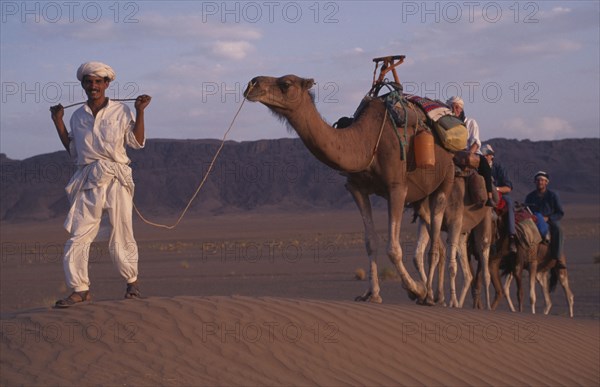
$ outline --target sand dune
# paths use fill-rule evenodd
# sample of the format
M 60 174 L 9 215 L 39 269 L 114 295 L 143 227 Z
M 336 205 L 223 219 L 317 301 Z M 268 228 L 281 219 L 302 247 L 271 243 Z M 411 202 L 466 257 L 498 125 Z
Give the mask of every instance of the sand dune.
M 105 248 L 90 261 L 94 302 L 65 310 L 47 308 L 58 298 L 67 295 L 60 258 L 65 238 L 60 221 L 1 225 L 0 232 L 3 243 L 0 276 L 0 386 L 28 385 L 294 385 L 600 385 L 599 272 L 591 257 L 598 253 L 598 207 L 568 207 L 566 250 L 569 258 L 569 277 L 575 297 L 575 319 L 566 318 L 566 303 L 560 288 L 552 295 L 554 305 L 550 317 L 539 314 L 544 303 L 538 292 L 538 314 L 530 315 L 526 289 L 524 313 L 510 313 L 504 301 L 495 312 L 471 310 L 470 297 L 464 310 L 419 306 L 410 301 L 398 280 L 381 281 L 384 304 L 376 305 L 346 301 L 365 291 L 368 282 L 353 280 L 354 269 L 366 266 L 360 216 L 356 212 L 244 214 L 187 219 L 182 228 L 170 233 L 138 224 L 137 233 L 141 254 L 142 290 L 148 299 L 122 301 L 124 287 Z M 403 230 L 407 268 L 412 271 L 410 251 L 414 246 L 414 226 L 407 220 Z M 385 235 L 386 213 L 376 211 L 380 235 Z M 381 255 L 380 268 L 389 267 L 389 260 Z M 245 251 L 238 246 L 270 247 Z M 294 247 L 288 256 L 282 246 Z
M 140 300 L 99 301 L 65 310 L 40 308 L 2 315 L 1 325 L 1 385 L 48 385 L 95 384 L 110 385 L 327 385 L 599 385 L 600 339 L 598 322 L 553 316 L 474 311 L 412 305 L 381 305 L 301 299 L 227 296 L 219 297 L 180 296 L 167 298 L 152 297 Z

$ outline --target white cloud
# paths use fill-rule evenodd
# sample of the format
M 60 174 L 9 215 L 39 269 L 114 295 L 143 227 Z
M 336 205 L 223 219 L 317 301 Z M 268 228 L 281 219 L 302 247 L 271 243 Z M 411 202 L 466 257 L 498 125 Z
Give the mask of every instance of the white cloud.
M 582 48 L 582 43 L 567 39 L 550 39 L 548 40 L 540 41 L 533 43 L 527 43 L 515 45 L 512 51 L 517 54 L 531 54 L 554 55 L 561 54 L 567 52 L 576 51 Z
M 184 39 L 212 38 L 219 39 L 241 39 L 254 40 L 262 38 L 262 32 L 257 28 L 241 24 L 210 23 L 203 20 L 201 15 L 176 15 L 166 16 L 158 14 L 148 14 L 141 17 L 141 26 L 149 35 L 161 37 L 176 37 Z
M 62 19 L 56 23 L 51 23 L 43 19 L 38 23 L 32 23 L 30 27 L 34 33 L 48 34 L 81 41 L 128 41 L 137 43 L 150 40 L 154 41 L 178 39 L 185 40 L 213 39 L 234 40 L 257 40 L 262 38 L 262 31 L 255 27 L 242 24 L 234 24 L 216 23 L 203 21 L 202 16 L 196 14 L 178 15 L 165 15 L 154 13 L 138 14 L 139 23 L 116 23 L 109 18 L 103 18 L 97 22 L 92 23 L 83 21 L 71 22 Z
M 544 116 L 538 119 L 530 118 L 515 117 L 503 122 L 502 131 L 506 137 L 526 138 L 532 140 L 551 140 L 571 137 L 576 135 L 576 131 L 568 121 L 560 117 Z
M 213 46 L 212 50 L 213 54 L 226 59 L 239 60 L 246 58 L 248 54 L 254 50 L 254 46 L 246 41 L 217 41 Z
M 553 13 L 556 14 L 562 14 L 569 13 L 572 11 L 571 8 L 567 8 L 559 6 L 560 7 L 554 7 L 552 10 Z
M 558 117 L 543 117 L 539 122 L 539 126 L 538 126 L 540 133 L 546 134 L 552 136 L 552 138 L 562 138 L 567 137 L 575 133 L 574 129 L 569 122 L 562 118 Z

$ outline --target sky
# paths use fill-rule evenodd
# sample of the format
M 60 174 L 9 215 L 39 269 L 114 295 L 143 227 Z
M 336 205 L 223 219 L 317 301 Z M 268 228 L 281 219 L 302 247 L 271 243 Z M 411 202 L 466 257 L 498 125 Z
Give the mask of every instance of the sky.
M 258 75 L 279 76 L 289 74 L 315 79 L 316 105 L 326 121 L 333 123 L 341 116 L 351 116 L 371 86 L 375 57 L 404 54 L 407 60 L 397 68 L 406 93 L 443 100 L 458 94 L 465 102 L 465 113 L 478 121 L 482 141 L 499 137 L 535 141 L 567 138 L 600 137 L 600 1 L 260 1 L 89 1 L 0 1 L 0 69 L 1 75 L 0 152 L 15 160 L 63 149 L 50 118 L 49 107 L 59 103 L 65 105 L 86 100 L 75 73 L 81 63 L 96 60 L 112 65 L 117 77 L 106 94 L 112 98 L 133 98 L 142 93 L 153 96 L 145 115 L 147 138 L 195 139 L 222 138 L 243 100 L 242 93 L 249 80 Z M 245 102 L 228 138 L 237 141 L 294 137 L 263 105 Z M 72 107 L 65 113 L 65 123 L 74 111 Z

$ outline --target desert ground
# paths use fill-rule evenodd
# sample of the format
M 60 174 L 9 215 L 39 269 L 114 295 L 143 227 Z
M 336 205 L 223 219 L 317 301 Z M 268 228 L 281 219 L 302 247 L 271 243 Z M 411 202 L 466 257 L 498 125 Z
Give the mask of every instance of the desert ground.
M 531 315 L 526 287 L 524 313 L 511 313 L 505 300 L 495 312 L 471 309 L 470 294 L 463 309 L 419 306 L 409 299 L 386 256 L 386 211 L 374 212 L 380 237 L 379 270 L 382 275 L 382 305 L 352 301 L 367 289 L 367 281 L 355 279 L 355 270 L 368 268 L 363 239 L 362 222 L 357 211 L 295 212 L 248 212 L 185 218 L 175 230 L 158 229 L 135 220 L 135 231 L 140 253 L 140 283 L 144 299 L 123 301 L 125 286 L 113 267 L 105 241 L 91 247 L 90 264 L 92 302 L 61 311 L 51 308 L 56 299 L 67 295 L 62 268 L 62 249 L 67 236 L 60 217 L 50 221 L 1 224 L 1 385 L 70 385 L 74 384 L 169 385 L 594 385 L 600 384 L 600 262 L 600 207 L 574 203 L 565 206 L 566 251 L 571 289 L 575 295 L 575 317 L 571 320 L 560 284 L 552 295 L 553 306 L 549 315 L 542 315 L 543 298 L 538 288 L 537 314 Z M 414 279 L 418 276 L 412 264 L 416 228 L 405 213 L 402 238 L 405 263 Z M 156 219 L 168 224 L 175 219 Z

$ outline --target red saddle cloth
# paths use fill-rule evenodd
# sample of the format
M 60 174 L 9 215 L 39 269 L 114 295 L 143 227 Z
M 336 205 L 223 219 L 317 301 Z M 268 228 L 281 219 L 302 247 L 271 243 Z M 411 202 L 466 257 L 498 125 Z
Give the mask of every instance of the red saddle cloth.
M 506 207 L 506 202 L 502 196 L 502 195 L 499 191 L 498 194 L 498 198 L 499 198 L 496 206 L 495 209 L 498 214 L 502 213 L 505 209 Z
M 515 221 L 517 224 L 520 223 L 525 220 L 530 219 L 535 223 L 536 219 L 536 216 L 532 214 L 528 211 L 525 209 L 520 209 L 515 211 Z

